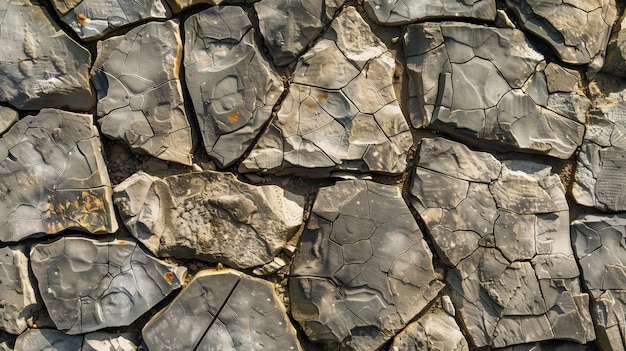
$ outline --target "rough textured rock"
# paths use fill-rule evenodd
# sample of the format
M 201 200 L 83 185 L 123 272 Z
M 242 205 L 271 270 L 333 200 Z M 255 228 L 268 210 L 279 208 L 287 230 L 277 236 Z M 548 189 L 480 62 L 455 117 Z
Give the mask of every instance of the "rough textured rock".
M 626 16 L 620 21 L 622 22 L 616 24 L 614 30 L 616 33 L 614 38 L 609 41 L 606 51 L 606 55 L 604 65 L 602 70 L 613 75 L 619 76 L 626 79 Z
M 343 4 L 345 0 L 261 0 L 254 5 L 259 21 L 259 28 L 274 63 L 278 66 L 286 65 L 296 60 L 309 44 L 321 34 L 324 28 L 333 18 L 336 12 Z
M 112 334 L 105 332 L 96 332 L 83 335 L 68 335 L 60 331 L 53 329 L 30 329 L 18 337 L 15 344 L 15 350 L 34 351 L 44 350 L 47 351 L 102 351 L 106 350 L 123 351 L 132 351 L 137 350 L 138 339 L 136 335 L 128 333 L 120 334 Z
M 302 206 L 286 197 L 293 197 L 277 186 L 254 186 L 238 181 L 232 174 L 209 171 L 171 176 L 161 179 L 142 172 L 136 173 L 115 188 L 115 202 L 127 228 L 150 250 L 157 256 L 170 256 L 186 258 L 196 258 L 213 262 L 221 262 L 237 268 L 248 268 L 270 262 L 289 238 L 301 226 L 303 210 Z
M 275 294 L 273 285 L 268 282 L 233 270 L 211 271 L 206 270 L 197 274 L 171 304 L 147 323 L 142 332 L 144 341 L 150 351 L 172 350 L 301 350 L 296 335 L 296 330 L 292 325 L 280 300 Z
M 598 70 L 602 66 L 604 52 L 611 33 L 611 28 L 617 16 L 617 8 L 614 0 L 579 0 L 557 1 L 531 0 L 507 0 L 505 4 L 519 17 L 521 26 L 529 32 L 539 37 L 548 43 L 563 62 L 574 64 L 588 64 L 597 59 Z
M 17 111 L 5 106 L 0 106 L 0 135 L 7 131 L 12 125 L 18 121 L 18 115 Z
M 438 350 L 455 351 L 469 351 L 468 344 L 459 327 L 456 323 L 453 317 L 442 311 L 431 314 L 427 314 L 409 325 L 395 337 L 389 351 L 434 351 Z
M 98 55 L 91 72 L 93 82 L 98 94 L 97 114 L 102 133 L 112 138 L 123 140 L 133 149 L 139 150 L 164 160 L 191 165 L 192 136 L 190 127 L 185 113 L 182 90 L 179 78 L 179 72 L 183 51 L 178 25 L 175 21 L 153 22 L 136 27 L 126 34 L 98 42 Z
M 364 8 L 373 20 L 380 24 L 387 25 L 400 25 L 413 22 L 427 20 L 433 20 L 439 18 L 449 18 L 453 17 L 468 18 L 493 21 L 496 16 L 496 4 L 495 0 L 472 0 L 468 1 L 450 0 L 438 0 L 434 1 L 426 0 L 366 0 L 364 3 Z
M 557 174 L 551 174 L 550 167 L 528 161 L 508 161 L 501 163 L 489 154 L 470 150 L 464 145 L 441 138 L 421 140 L 412 187 L 413 205 L 425 222 L 439 255 L 451 268 L 446 278 L 453 292 L 452 298 L 475 346 L 505 347 L 511 345 L 553 339 L 563 339 L 584 343 L 596 339 L 589 312 L 588 295 L 580 291 L 579 274 L 568 233 L 569 212 L 562 184 Z
M 8 103 L 20 109 L 35 110 L 47 107 L 67 107 L 77 110 L 90 110 L 94 102 L 89 84 L 88 71 L 91 60 L 89 51 L 82 47 L 63 32 L 44 8 L 33 4 L 27 0 L 3 0 L 0 4 L 0 46 L 12 50 L 0 50 L 0 101 Z
M 505 28 L 493 28 L 470 24 L 444 22 L 409 25 L 405 37 L 405 47 L 410 83 L 411 120 L 415 127 L 430 126 L 455 135 L 472 144 L 487 144 L 500 148 L 545 154 L 564 159 L 569 158 L 581 143 L 584 131 L 585 114 L 590 102 L 579 87 L 580 75 L 576 72 L 545 61 L 543 56 L 530 47 L 522 31 Z
M 166 0 L 171 7 L 174 13 L 178 13 L 187 9 L 193 6 L 205 4 L 212 5 L 224 5 L 232 3 L 232 4 L 241 3 L 250 3 L 258 0 Z
M 299 322 L 310 339 L 325 344 L 338 344 L 350 350 L 376 350 L 400 330 L 435 297 L 443 285 L 437 278 L 432 265 L 432 256 L 415 220 L 403 200 L 397 187 L 366 181 L 341 181 L 332 186 L 321 188 L 313 206 L 311 217 L 301 238 L 292 267 L 289 287 L 292 315 Z
M 399 174 L 406 168 L 406 153 L 412 142 L 412 137 L 397 102 L 391 79 L 395 63 L 384 44 L 375 36 L 353 7 L 349 7 L 336 18 L 320 40 L 298 60 L 290 90 L 282 104 L 277 117 L 249 155 L 240 165 L 239 171 L 278 174 L 295 174 L 310 177 L 319 177 L 327 175 L 334 170 Z
M 73 29 L 80 38 L 86 40 L 95 40 L 112 31 L 121 27 L 150 19 L 158 19 L 169 18 L 171 15 L 169 8 L 165 5 L 165 0 L 51 0 L 52 3 L 62 20 Z
M 27 319 L 31 318 L 35 312 L 39 311 L 42 307 L 41 303 L 38 299 L 33 288 L 35 284 L 34 278 L 29 274 L 28 263 L 28 259 L 25 252 L 26 248 L 22 245 L 11 247 L 9 246 L 0 248 L 0 329 L 13 334 L 21 334 L 27 327 Z
M 586 346 L 581 344 L 565 341 L 546 341 L 544 342 L 540 342 L 516 345 L 504 348 L 498 349 L 496 351 L 583 351 L 587 350 Z
M 92 123 L 92 116 L 51 109 L 43 109 L 38 115 L 25 117 L 15 124 L 0 140 L 0 242 L 18 241 L 30 236 L 40 236 L 57 233 L 70 228 L 96 233 L 114 232 L 118 229 L 111 198 L 112 192 L 108 175 L 101 151 L 101 146 L 96 127 Z
M 39 289 L 50 316 L 57 328 L 68 334 L 80 334 L 108 327 L 127 326 L 159 302 L 173 291 L 181 287 L 186 272 L 186 268 L 169 265 L 148 255 L 135 242 L 119 240 L 103 242 L 77 237 L 65 237 L 51 243 L 35 245 L 31 252 L 31 266 L 37 280 Z
M 271 115 L 273 107 L 284 90 L 280 78 L 256 45 L 255 32 L 245 12 L 240 7 L 213 7 L 192 16 L 184 22 L 186 35 L 185 54 L 186 83 L 193 102 L 206 150 L 221 168 L 230 165 L 239 159 L 252 143 Z

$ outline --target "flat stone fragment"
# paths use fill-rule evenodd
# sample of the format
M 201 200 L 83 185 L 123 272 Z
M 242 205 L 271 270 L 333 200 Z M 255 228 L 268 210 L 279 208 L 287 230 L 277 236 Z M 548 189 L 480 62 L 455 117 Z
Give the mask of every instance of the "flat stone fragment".
M 133 149 L 141 151 L 164 160 L 191 165 L 192 140 L 191 129 L 185 113 L 182 89 L 179 79 L 179 72 L 183 51 L 178 24 L 174 20 L 165 22 L 152 22 L 137 27 L 126 34 L 101 41 L 97 43 L 98 55 L 91 72 L 93 82 L 98 94 L 97 114 L 102 133 L 110 137 L 124 141 Z
M 114 188 L 114 199 L 126 227 L 151 251 L 159 257 L 195 258 L 212 262 L 221 262 L 237 268 L 248 268 L 269 263 L 302 224 L 303 207 L 291 200 L 293 196 L 277 186 L 254 186 L 238 181 L 232 173 L 206 171 L 171 176 L 161 179 L 139 171 Z
M 259 0 L 166 0 L 172 9 L 173 13 L 178 13 L 183 11 L 193 6 L 205 4 L 212 5 L 225 5 L 230 4 L 251 3 Z
M 565 341 L 552 340 L 552 341 L 539 342 L 533 343 L 524 344 L 520 344 L 495 350 L 496 351 L 584 351 L 588 350 L 586 346 L 581 344 Z
M 0 135 L 7 131 L 12 125 L 18 121 L 18 115 L 17 111 L 5 106 L 0 106 Z
M 126 351 L 132 351 L 137 350 L 138 337 L 132 333 L 114 334 L 103 332 L 96 332 L 83 335 L 68 335 L 60 331 L 53 329 L 30 329 L 18 337 L 15 344 L 15 350 L 32 351 L 46 350 L 47 351 L 101 351 L 105 350 Z
M 254 4 L 259 20 L 259 28 L 274 63 L 278 66 L 287 65 L 297 59 L 310 43 L 318 37 L 333 18 L 336 12 L 343 4 L 345 0 L 263 0 Z
M 77 237 L 64 237 L 52 243 L 35 245 L 31 252 L 31 266 L 37 280 L 40 292 L 49 314 L 58 329 L 67 334 L 80 334 L 108 327 L 127 326 L 175 290 L 181 287 L 187 268 L 174 266 L 147 255 L 135 242 L 119 240 L 103 242 Z
M 433 267 L 431 253 L 414 218 L 405 203 L 398 187 L 360 180 L 338 182 L 332 186 L 321 188 L 314 203 L 311 216 L 301 239 L 292 264 L 289 288 L 292 315 L 300 324 L 311 341 L 326 344 L 339 344 L 340 349 L 359 350 L 377 350 L 403 328 L 435 297 L 444 284 L 438 279 Z
M 139 22 L 151 19 L 162 19 L 171 17 L 171 12 L 167 6 L 165 0 L 53 0 L 51 1 L 62 21 L 66 23 L 82 40 L 95 40 L 119 28 Z
M 189 17 L 185 22 L 185 63 L 186 84 L 192 100 L 207 153 L 215 160 L 219 167 L 226 167 L 238 160 L 249 147 L 271 116 L 273 107 L 283 92 L 283 83 L 257 46 L 255 40 L 255 32 L 244 10 L 239 7 L 228 6 L 224 7 L 213 7 Z
M 19 334 L 27 329 L 27 320 L 43 307 L 42 303 L 35 293 L 33 287 L 36 283 L 29 271 L 25 247 L 21 245 L 17 246 L 0 247 L 0 329 L 12 334 Z
M 364 7 L 369 16 L 379 24 L 386 25 L 401 25 L 418 21 L 431 20 L 445 18 L 465 18 L 481 20 L 494 21 L 496 16 L 496 4 L 495 0 L 434 0 L 365 0 Z
M 616 33 L 615 37 L 609 41 L 606 51 L 606 55 L 602 71 L 619 77 L 626 78 L 626 17 L 619 22 L 615 24 L 614 30 Z
M 168 307 L 152 318 L 144 327 L 142 333 L 144 342 L 150 351 L 181 350 L 230 350 L 234 351 L 253 350 L 301 350 L 295 330 L 288 317 L 284 306 L 276 295 L 272 284 L 266 281 L 248 276 L 238 271 L 228 269 L 217 271 L 207 270 L 199 272 Z
M 563 339 L 583 344 L 596 339 L 589 311 L 589 296 L 581 291 L 578 269 L 569 237 L 569 211 L 564 188 L 558 175 L 551 173 L 550 167 L 529 161 L 512 160 L 501 163 L 488 153 L 471 151 L 464 145 L 441 138 L 422 139 L 418 152 L 411 193 L 413 205 L 426 225 L 441 259 L 451 267 L 446 277 L 453 293 L 451 297 L 475 347 L 501 347 L 554 339 Z
M 617 10 L 615 0 L 579 0 L 557 1 L 533 0 L 506 0 L 506 4 L 518 17 L 523 29 L 537 36 L 550 45 L 561 60 L 566 63 L 575 64 L 588 64 L 593 63 L 598 69 L 602 67 L 604 52 L 611 33 L 611 29 L 617 17 Z
M 83 111 L 91 110 L 95 103 L 89 84 L 88 72 L 91 59 L 89 51 L 81 46 L 64 33 L 43 6 L 34 5 L 28 0 L 1 0 L 0 5 L 0 47 L 13 49 L 9 50 L 0 50 L 0 101 L 6 102 L 19 109 L 28 110 L 38 110 L 46 107 L 67 108 Z
M 308 177 L 324 177 L 335 171 L 372 172 L 390 174 L 401 174 L 406 167 L 407 152 L 412 143 L 412 137 L 398 104 L 392 84 L 392 77 L 395 61 L 383 43 L 373 33 L 353 7 L 347 7 L 331 24 L 322 37 L 298 60 L 289 91 L 268 131 L 261 137 L 250 154 L 238 167 L 241 173 L 256 172 L 263 174 L 293 174 Z
M 489 146 L 505 151 L 512 150 L 544 154 L 563 159 L 568 159 L 582 142 L 586 112 L 591 104 L 581 88 L 581 78 L 579 73 L 545 61 L 542 55 L 532 49 L 522 31 L 508 28 L 496 28 L 464 23 L 443 22 L 408 25 L 405 37 L 405 48 L 410 85 L 409 100 L 412 124 L 417 128 L 427 126 L 453 134 L 471 144 Z
M 96 234 L 115 232 L 118 228 L 114 212 L 110 182 L 102 154 L 99 136 L 91 115 L 80 114 L 52 109 L 43 109 L 37 116 L 27 116 L 16 123 L 0 140 L 0 242 L 9 242 L 21 240 L 28 237 L 55 234 L 66 229 L 77 229 Z
M 433 314 L 427 314 L 409 325 L 395 337 L 389 351 L 434 351 L 438 350 L 455 351 L 469 351 L 469 346 L 459 327 L 453 317 L 442 311 L 439 311 Z

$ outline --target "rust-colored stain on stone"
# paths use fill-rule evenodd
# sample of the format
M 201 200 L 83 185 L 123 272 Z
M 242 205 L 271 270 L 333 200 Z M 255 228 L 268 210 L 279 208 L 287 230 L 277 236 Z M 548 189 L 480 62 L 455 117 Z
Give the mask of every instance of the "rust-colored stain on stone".
M 238 122 L 239 118 L 239 112 L 234 112 L 229 115 L 228 119 L 230 123 L 234 123 Z
M 88 19 L 84 14 L 81 13 L 77 15 L 76 18 L 79 24 L 82 25 L 86 23 Z

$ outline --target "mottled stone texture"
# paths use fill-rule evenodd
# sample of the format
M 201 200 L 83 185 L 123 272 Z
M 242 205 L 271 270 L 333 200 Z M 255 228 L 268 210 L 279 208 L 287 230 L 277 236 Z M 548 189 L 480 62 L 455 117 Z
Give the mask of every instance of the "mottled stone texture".
M 434 298 L 443 285 L 437 278 L 432 266 L 432 256 L 415 220 L 403 200 L 397 187 L 366 181 L 341 181 L 332 186 L 321 188 L 313 206 L 311 217 L 301 238 L 292 266 L 289 287 L 292 315 L 300 324 L 311 340 L 325 344 L 339 344 L 344 348 L 352 350 L 376 350 L 399 331 Z
M 442 138 L 422 140 L 419 148 L 411 192 L 413 196 L 413 205 L 423 219 L 441 258 L 451 267 L 446 278 L 453 292 L 452 298 L 475 346 L 502 347 L 522 343 L 552 339 L 565 339 L 584 343 L 596 339 L 589 312 L 589 296 L 581 291 L 578 269 L 569 239 L 568 228 L 569 213 L 563 186 L 558 176 L 547 166 L 527 161 L 509 161 L 502 163 L 489 154 L 469 150 L 466 146 Z
M 166 0 L 171 7 L 174 13 L 178 13 L 196 5 L 208 4 L 209 5 L 222 5 L 233 4 L 250 3 L 258 0 Z
M 95 332 L 82 335 L 68 335 L 60 331 L 53 329 L 30 329 L 18 337 L 15 343 L 15 350 L 34 351 L 104 351 L 108 350 L 113 351 L 133 351 L 137 350 L 138 338 L 135 334 L 128 333 L 118 334 L 113 334 L 105 332 Z
M 42 236 L 46 234 L 54 234 L 70 228 L 96 233 L 112 233 L 118 229 L 111 198 L 112 192 L 108 175 L 101 151 L 101 145 L 96 127 L 92 123 L 92 116 L 51 109 L 43 109 L 38 115 L 24 117 L 2 136 L 0 146 L 0 242 L 16 241 L 32 236 Z
M 388 351 L 433 351 L 437 350 L 456 351 L 469 351 L 468 344 L 458 325 L 456 323 L 453 317 L 442 311 L 439 311 L 434 313 L 425 315 L 409 325 L 395 337 Z
M 387 25 L 400 25 L 408 23 L 420 21 L 454 17 L 493 21 L 496 16 L 496 0 L 384 0 L 365 0 L 364 7 L 373 20 L 380 24 Z
M 27 326 L 27 320 L 43 307 L 33 288 L 36 283 L 29 271 L 27 254 L 26 253 L 26 246 L 0 247 L 0 329 L 13 334 L 19 334 L 26 330 Z
M 191 165 L 192 135 L 185 113 L 182 90 L 179 78 L 179 72 L 183 51 L 178 25 L 174 20 L 161 23 L 153 22 L 138 26 L 123 36 L 119 36 L 98 42 L 98 55 L 91 72 L 94 85 L 98 93 L 97 115 L 102 133 L 112 138 L 120 139 L 129 145 L 132 149 L 147 153 L 161 159 Z

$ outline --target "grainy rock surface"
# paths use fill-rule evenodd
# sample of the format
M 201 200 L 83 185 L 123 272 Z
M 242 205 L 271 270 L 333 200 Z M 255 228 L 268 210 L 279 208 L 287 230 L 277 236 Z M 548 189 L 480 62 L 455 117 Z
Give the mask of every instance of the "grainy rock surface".
M 400 25 L 408 23 L 420 21 L 454 17 L 493 21 L 496 16 L 496 0 L 472 0 L 468 1 L 450 0 L 437 0 L 433 1 L 425 0 L 365 0 L 364 7 L 367 12 L 377 23 L 385 25 Z
M 458 325 L 453 317 L 443 311 L 439 311 L 432 314 L 427 314 L 410 324 L 394 338 L 393 342 L 390 347 L 390 351 L 433 351 L 437 350 L 458 351 L 468 351 L 469 347 L 467 342 Z
M 0 325 L 0 329 L 13 334 L 19 334 L 26 330 L 27 326 L 27 320 L 42 308 L 41 301 L 36 294 L 33 288 L 36 284 L 32 275 L 29 271 L 28 259 L 25 246 L 20 245 L 18 246 L 9 246 L 0 248 Z

